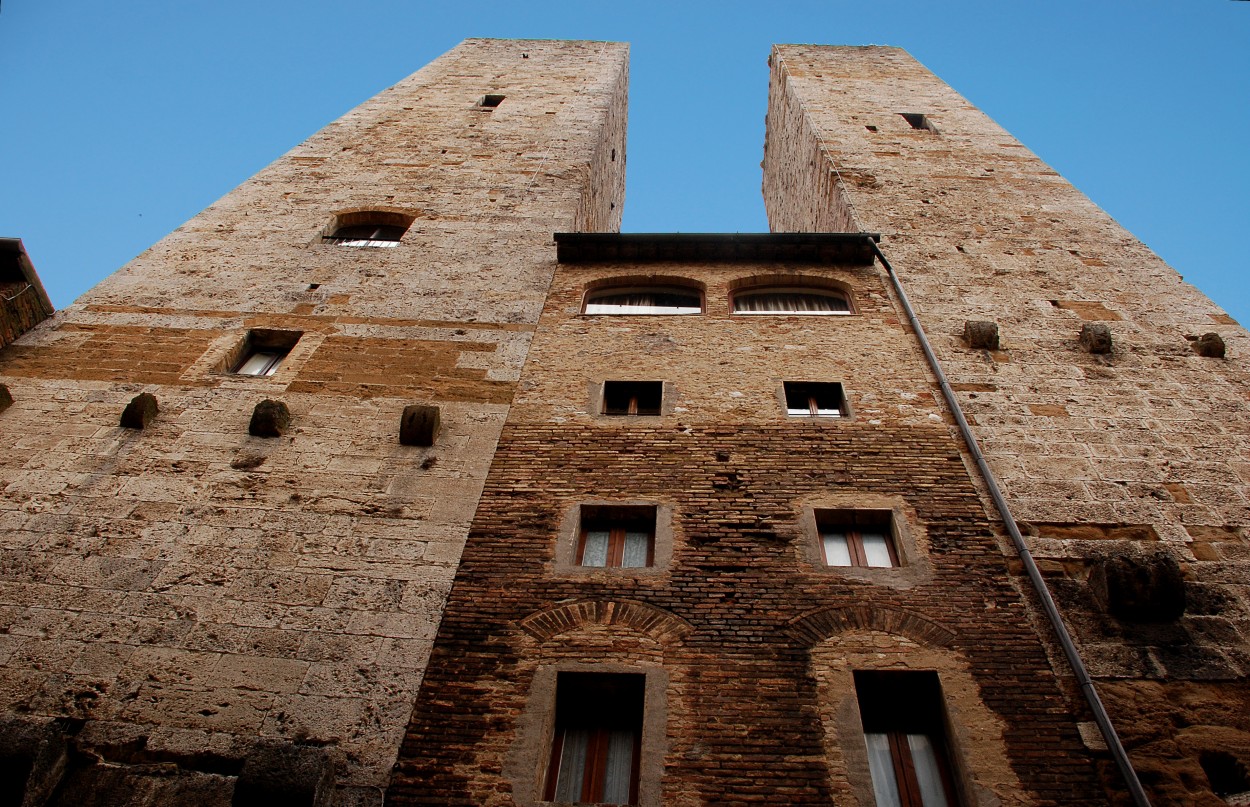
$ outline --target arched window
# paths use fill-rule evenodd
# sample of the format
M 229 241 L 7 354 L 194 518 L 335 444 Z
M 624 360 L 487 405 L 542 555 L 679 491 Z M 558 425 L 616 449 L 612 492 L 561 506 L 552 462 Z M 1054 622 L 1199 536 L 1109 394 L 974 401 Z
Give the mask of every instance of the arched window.
M 770 286 L 739 291 L 733 295 L 733 313 L 752 315 L 844 315 L 852 313 L 850 303 L 846 294 L 838 290 L 797 287 L 780 287 Z
M 392 248 L 397 246 L 414 219 L 411 215 L 384 211 L 363 211 L 343 214 L 336 217 L 323 240 L 327 243 L 347 247 L 373 247 Z
M 588 314 L 627 315 L 657 315 L 698 314 L 702 312 L 702 296 L 697 288 L 671 285 L 649 286 L 613 286 L 593 290 L 587 294 L 584 312 Z

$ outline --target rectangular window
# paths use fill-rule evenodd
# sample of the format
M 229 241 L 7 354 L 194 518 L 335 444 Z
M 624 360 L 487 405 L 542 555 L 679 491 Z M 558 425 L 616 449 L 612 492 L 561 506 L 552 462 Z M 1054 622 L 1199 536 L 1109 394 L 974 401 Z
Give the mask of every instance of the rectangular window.
M 876 802 L 879 807 L 955 807 L 959 802 L 954 783 L 946 737 L 944 710 L 940 684 L 936 672 L 870 671 L 855 671 L 854 678 L 858 703 L 868 754 L 869 766 Z
M 488 109 L 492 109 L 498 107 L 502 103 L 505 98 L 505 96 L 501 94 L 485 94 L 479 101 L 478 107 Z
M 618 674 L 562 672 L 557 674 L 555 727 L 544 795 L 545 800 L 573 804 L 637 805 L 638 801 L 639 766 L 644 708 L 645 676 L 641 674 Z
M 843 417 L 846 412 L 844 395 L 842 385 L 835 382 L 798 382 L 786 381 L 784 386 L 787 414 L 793 417 Z
M 825 562 L 827 566 L 851 567 L 887 568 L 900 566 L 894 542 L 891 510 L 822 510 L 815 513 Z
M 913 129 L 937 132 L 937 130 L 933 123 L 929 120 L 925 114 L 919 113 L 899 113 Z
M 576 561 L 579 566 L 609 568 L 641 568 L 653 566 L 654 560 L 656 510 L 655 506 L 582 506 L 580 532 Z
M 240 352 L 240 357 L 230 371 L 235 374 L 254 376 L 272 376 L 302 335 L 302 332 L 255 329 L 248 333 Z
M 609 415 L 646 415 L 657 416 L 661 414 L 663 383 L 659 381 L 605 381 L 603 391 L 603 413 Z

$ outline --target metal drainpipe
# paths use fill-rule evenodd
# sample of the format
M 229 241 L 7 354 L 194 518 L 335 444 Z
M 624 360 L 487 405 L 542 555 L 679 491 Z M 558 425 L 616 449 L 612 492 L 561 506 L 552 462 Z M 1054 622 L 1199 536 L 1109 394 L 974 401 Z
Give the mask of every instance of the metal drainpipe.
M 1066 626 L 1016 523 L 1008 505 L 983 455 L 959 404 L 918 320 L 896 273 L 872 236 L 865 233 L 866 241 L 887 272 L 912 328 L 935 375 L 945 400 L 972 455 L 1006 526 L 1020 559 L 1052 625 L 1103 737 L 1124 779 L 1136 807 L 1150 807 L 1149 800 L 1100 698 Z

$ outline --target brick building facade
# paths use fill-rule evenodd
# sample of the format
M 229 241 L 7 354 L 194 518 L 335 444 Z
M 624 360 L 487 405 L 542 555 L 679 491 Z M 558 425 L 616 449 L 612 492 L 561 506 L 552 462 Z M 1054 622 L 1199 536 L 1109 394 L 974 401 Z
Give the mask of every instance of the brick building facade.
M 59 314 L 0 351 L 0 377 L 14 401 L 1 415 L 0 713 L 5 792 L 28 804 L 438 804 L 875 804 L 1059 804 L 1128 803 L 1125 786 L 992 494 L 996 480 L 1154 803 L 1219 804 L 1250 787 L 1248 464 L 1246 333 L 1002 130 L 898 49 L 779 46 L 774 50 L 763 181 L 772 235 L 618 235 L 624 190 L 627 47 L 609 43 L 470 40 L 309 139 Z M 953 395 L 945 398 L 899 289 L 910 298 Z M 964 413 L 993 477 L 956 426 Z

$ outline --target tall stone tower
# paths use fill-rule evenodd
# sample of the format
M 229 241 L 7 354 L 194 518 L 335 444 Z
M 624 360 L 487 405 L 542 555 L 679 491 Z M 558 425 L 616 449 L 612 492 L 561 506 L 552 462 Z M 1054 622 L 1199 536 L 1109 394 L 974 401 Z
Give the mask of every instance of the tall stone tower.
M 1220 804 L 1212 793 L 1250 792 L 1250 467 L 1250 381 L 1247 332 L 1006 132 L 899 49 L 780 46 L 773 51 L 764 189 L 774 231 L 877 230 L 980 445 L 1144 782 L 1158 804 Z M 997 325 L 996 343 L 977 342 L 968 321 Z
M 222 804 L 259 802 L 276 792 L 308 794 L 307 804 L 377 803 L 396 753 L 493 451 L 555 266 L 551 231 L 618 229 L 623 195 L 627 47 L 621 44 L 470 40 L 321 131 L 184 225 L 59 315 L 0 352 L 0 375 L 14 401 L 1 415 L 0 691 L 2 790 L 29 804 Z

